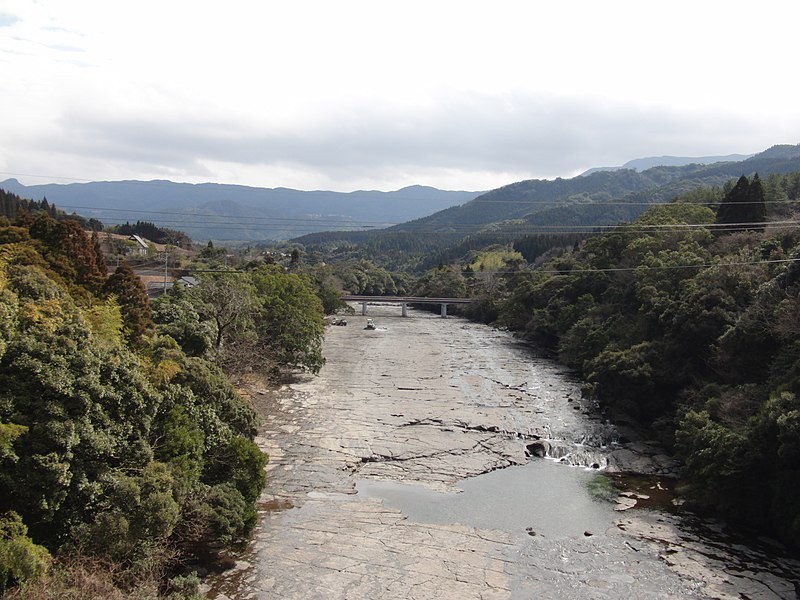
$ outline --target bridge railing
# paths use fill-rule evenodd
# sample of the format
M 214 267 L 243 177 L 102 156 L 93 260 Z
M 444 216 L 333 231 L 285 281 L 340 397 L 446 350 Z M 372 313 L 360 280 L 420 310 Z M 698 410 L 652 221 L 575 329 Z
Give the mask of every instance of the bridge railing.
M 343 300 L 350 302 L 358 302 L 362 304 L 362 315 L 367 315 L 367 304 L 401 304 L 402 316 L 407 318 L 408 314 L 407 308 L 409 304 L 438 304 L 442 307 L 440 313 L 442 318 L 447 318 L 447 304 L 468 304 L 471 300 L 467 298 L 434 298 L 426 297 L 396 296 L 377 296 L 355 295 L 344 295 Z

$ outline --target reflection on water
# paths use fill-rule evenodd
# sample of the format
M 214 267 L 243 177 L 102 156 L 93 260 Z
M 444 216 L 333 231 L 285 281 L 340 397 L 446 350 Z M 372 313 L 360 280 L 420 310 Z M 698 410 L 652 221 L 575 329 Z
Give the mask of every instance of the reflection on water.
M 400 510 L 413 521 L 423 523 L 451 524 L 456 523 L 481 528 L 496 529 L 523 534 L 528 533 L 554 538 L 583 535 L 587 532 L 600 535 L 613 524 L 614 512 L 610 504 L 592 498 L 586 488 L 587 482 L 598 474 L 579 468 L 570 468 L 549 460 L 536 460 L 524 466 L 506 468 L 465 480 L 458 485 L 463 492 L 452 494 L 437 492 L 420 485 L 363 479 L 356 482 L 358 495 L 383 499 L 385 505 Z

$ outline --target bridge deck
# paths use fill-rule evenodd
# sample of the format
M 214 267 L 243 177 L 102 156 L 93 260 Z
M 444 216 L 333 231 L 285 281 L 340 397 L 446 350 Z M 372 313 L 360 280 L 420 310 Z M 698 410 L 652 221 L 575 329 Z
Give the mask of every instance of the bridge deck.
M 399 296 L 377 296 L 355 295 L 343 295 L 343 300 L 357 302 L 368 302 L 392 304 L 402 303 L 411 304 L 469 304 L 470 298 L 439 298 Z
M 367 316 L 367 304 L 401 304 L 402 308 L 402 316 L 407 318 L 408 314 L 407 309 L 409 304 L 439 304 L 441 307 L 441 314 L 442 318 L 447 318 L 447 304 L 466 304 L 471 301 L 467 298 L 441 298 L 384 296 L 344 295 L 343 300 L 347 301 L 360 302 L 362 305 L 362 316 Z

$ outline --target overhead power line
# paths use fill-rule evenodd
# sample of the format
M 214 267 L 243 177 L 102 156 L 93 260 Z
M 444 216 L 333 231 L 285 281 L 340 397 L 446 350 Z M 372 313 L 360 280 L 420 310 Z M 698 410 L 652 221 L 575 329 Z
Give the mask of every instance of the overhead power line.
M 643 265 L 624 267 L 544 269 L 538 268 L 511 271 L 495 270 L 475 271 L 473 275 L 530 275 L 540 273 L 556 275 L 567 275 L 581 273 L 607 273 L 660 270 L 697 269 L 716 267 L 741 266 L 751 266 L 771 264 L 777 264 L 800 263 L 800 257 L 783 259 L 766 259 L 750 261 L 709 262 L 677 265 Z M 180 270 L 196 273 L 219 273 L 240 275 L 249 273 L 250 271 L 226 269 L 202 269 L 186 268 Z M 380 299 L 380 295 L 375 298 Z
M 800 258 L 791 258 L 787 259 L 767 259 L 756 261 L 745 261 L 723 262 L 680 265 L 643 265 L 628 267 L 591 268 L 583 269 L 572 269 L 568 271 L 564 269 L 538 270 L 540 272 L 551 274 L 562 274 L 567 275 L 571 273 L 610 272 L 620 272 L 642 270 L 665 270 L 688 269 L 698 269 L 714 267 L 741 266 L 747 266 L 769 264 L 795 263 L 800 262 Z
M 615 206 L 619 205 L 624 206 L 661 206 L 674 204 L 692 206 L 717 206 L 723 202 L 723 197 L 716 201 L 708 202 L 700 202 L 692 201 L 688 202 L 660 201 L 653 202 L 641 201 L 609 201 L 587 202 L 558 200 L 548 201 L 526 200 L 504 200 L 482 199 L 479 197 L 469 202 L 479 204 L 522 204 L 536 206 L 547 206 L 551 205 L 568 207 L 599 206 L 603 206 L 610 205 Z M 757 204 L 800 204 L 800 199 L 788 200 L 740 201 L 736 205 Z M 676 193 L 676 197 L 681 195 Z
M 333 226 L 362 229 L 387 228 L 398 225 L 379 221 L 352 221 L 330 218 L 319 219 L 292 217 L 270 217 L 223 215 L 204 213 L 191 214 L 169 211 L 144 211 L 133 209 L 120 209 L 70 205 L 56 205 L 61 208 L 176 216 L 185 217 L 181 219 L 159 219 L 159 225 L 173 227 L 187 226 L 196 229 L 248 230 L 265 231 L 306 230 L 310 227 Z M 699 223 L 650 224 L 633 222 L 623 222 L 612 224 L 574 225 L 567 224 L 551 225 L 540 225 L 530 222 L 516 224 L 514 219 L 498 222 L 505 225 L 506 231 L 479 231 L 486 224 L 462 223 L 432 224 L 427 227 L 410 227 L 401 232 L 420 233 L 448 233 L 442 229 L 448 229 L 480 233 L 508 233 L 514 235 L 524 234 L 525 229 L 558 233 L 590 232 L 624 227 L 629 231 L 635 230 L 704 228 L 720 230 L 748 227 L 799 226 L 800 222 L 791 220 L 754 222 L 729 224 Z M 198 218 L 215 219 L 198 222 Z M 333 232 L 354 231 L 337 229 Z
M 315 224 L 324 223 L 332 223 L 337 224 L 350 225 L 354 223 L 353 221 L 344 219 L 326 218 L 318 219 L 294 217 L 257 216 L 229 215 L 222 215 L 214 213 L 193 213 L 170 211 L 163 211 L 132 209 L 107 208 L 86 206 L 55 204 L 59 208 L 67 208 L 73 210 L 86 210 L 143 214 L 178 216 L 188 219 L 193 217 L 202 218 L 210 218 L 239 219 L 249 221 L 259 221 L 266 220 L 270 221 L 289 222 L 311 223 Z M 356 223 L 365 225 L 387 225 L 387 221 L 357 221 Z

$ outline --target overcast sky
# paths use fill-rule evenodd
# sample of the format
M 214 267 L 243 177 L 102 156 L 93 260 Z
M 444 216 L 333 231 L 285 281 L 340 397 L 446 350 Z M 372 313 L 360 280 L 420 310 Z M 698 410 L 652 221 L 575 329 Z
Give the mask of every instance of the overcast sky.
M 448 189 L 483 190 L 525 179 L 569 177 L 591 167 L 619 165 L 632 158 L 662 155 L 698 156 L 757 152 L 777 143 L 800 143 L 800 80 L 797 75 L 799 4 L 796 0 L 727 1 L 703 0 L 661 2 L 580 0 L 546 1 L 390 0 L 160 0 L 156 1 L 0 0 L 0 180 L 13 176 L 27 184 L 81 180 L 158 179 L 333 190 L 394 189 L 418 183 Z

